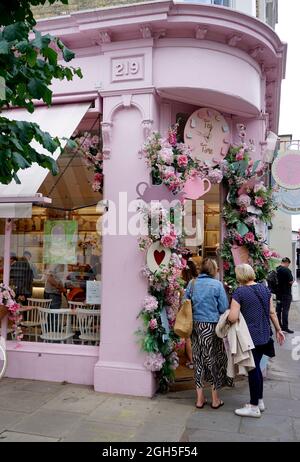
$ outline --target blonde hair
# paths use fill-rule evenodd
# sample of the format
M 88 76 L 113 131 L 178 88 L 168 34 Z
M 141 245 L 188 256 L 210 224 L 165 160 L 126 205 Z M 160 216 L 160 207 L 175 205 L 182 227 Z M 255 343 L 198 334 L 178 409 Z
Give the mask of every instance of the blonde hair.
M 216 261 L 212 259 L 208 258 L 205 258 L 202 263 L 201 268 L 201 274 L 206 274 L 212 277 L 214 277 L 216 276 L 218 271 L 218 267 Z
M 248 282 L 255 281 L 256 277 L 255 273 L 252 267 L 248 264 L 241 264 L 236 267 L 235 270 L 236 277 L 239 283 L 243 285 L 247 284 Z

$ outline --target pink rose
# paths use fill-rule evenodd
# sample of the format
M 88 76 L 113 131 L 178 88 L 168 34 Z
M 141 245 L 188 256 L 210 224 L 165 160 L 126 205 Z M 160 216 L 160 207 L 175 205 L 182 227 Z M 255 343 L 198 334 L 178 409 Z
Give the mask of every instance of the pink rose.
M 185 155 L 183 154 L 179 156 L 177 160 L 179 168 L 180 167 L 186 167 L 188 163 L 188 157 Z
M 252 232 L 248 232 L 244 237 L 245 242 L 250 243 L 254 243 L 255 239 L 255 237 L 253 233 Z
M 254 203 L 255 201 L 255 204 L 256 206 L 261 208 L 265 204 L 265 200 L 261 197 L 256 197 Z
M 157 327 L 158 326 L 157 321 L 156 319 L 151 319 L 149 323 L 149 326 L 150 330 L 155 330 Z
M 263 256 L 267 259 L 268 259 L 272 258 L 273 254 L 272 256 L 272 251 L 268 250 L 266 250 L 263 252 Z
M 171 248 L 175 247 L 176 243 L 176 237 L 174 235 L 168 234 L 169 235 L 165 235 L 161 238 L 161 242 L 162 246 L 169 248 Z

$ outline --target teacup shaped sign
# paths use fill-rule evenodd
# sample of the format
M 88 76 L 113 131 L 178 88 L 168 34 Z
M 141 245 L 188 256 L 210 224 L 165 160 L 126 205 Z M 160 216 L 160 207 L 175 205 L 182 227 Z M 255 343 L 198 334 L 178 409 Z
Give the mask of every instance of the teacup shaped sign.
M 198 176 L 195 176 L 187 180 L 184 186 L 183 191 L 185 195 L 185 199 L 197 200 L 198 199 L 210 191 L 211 187 L 211 182 L 206 178 L 202 179 Z M 205 183 L 207 183 L 207 187 L 205 189 Z
M 160 242 L 161 241 L 155 241 L 149 248 L 147 254 L 147 265 L 149 269 L 152 273 L 154 273 L 162 268 L 162 266 L 167 267 L 168 267 L 170 262 L 171 256 L 171 250 L 168 248 L 162 246 Z

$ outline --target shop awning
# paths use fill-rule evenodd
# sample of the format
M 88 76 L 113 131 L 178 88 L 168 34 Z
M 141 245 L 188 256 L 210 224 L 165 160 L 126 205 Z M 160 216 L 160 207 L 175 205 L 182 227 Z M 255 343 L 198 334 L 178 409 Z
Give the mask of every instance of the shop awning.
M 90 106 L 91 102 L 81 102 L 72 104 L 51 106 L 51 108 L 43 107 L 37 107 L 33 114 L 29 114 L 25 109 L 14 109 L 2 112 L 1 115 L 13 120 L 27 121 L 38 123 L 42 130 L 47 131 L 53 136 L 70 138 L 73 133 L 76 129 Z M 0 196 L 28 196 L 36 194 L 50 171 L 35 164 L 29 168 L 18 172 L 18 176 L 22 184 L 17 184 L 13 181 L 8 185 L 0 185 Z M 9 204 L 2 204 L 0 207 L 0 218 L 13 218 L 26 215 L 24 206 Z M 32 146 L 43 154 L 52 155 L 47 151 L 37 142 L 33 142 Z M 60 149 L 53 154 L 53 159 L 57 160 L 60 154 Z M 61 146 L 65 146 L 66 142 L 64 139 Z

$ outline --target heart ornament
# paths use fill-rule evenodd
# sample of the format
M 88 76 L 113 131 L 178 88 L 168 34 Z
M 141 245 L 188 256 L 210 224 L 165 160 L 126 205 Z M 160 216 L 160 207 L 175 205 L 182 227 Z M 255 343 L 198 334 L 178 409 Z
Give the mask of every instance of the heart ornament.
M 160 242 L 161 241 L 155 241 L 149 248 L 147 254 L 147 265 L 150 271 L 153 273 L 157 271 L 163 267 L 161 266 L 168 267 L 170 262 L 171 256 L 171 250 L 168 248 L 162 246 Z

